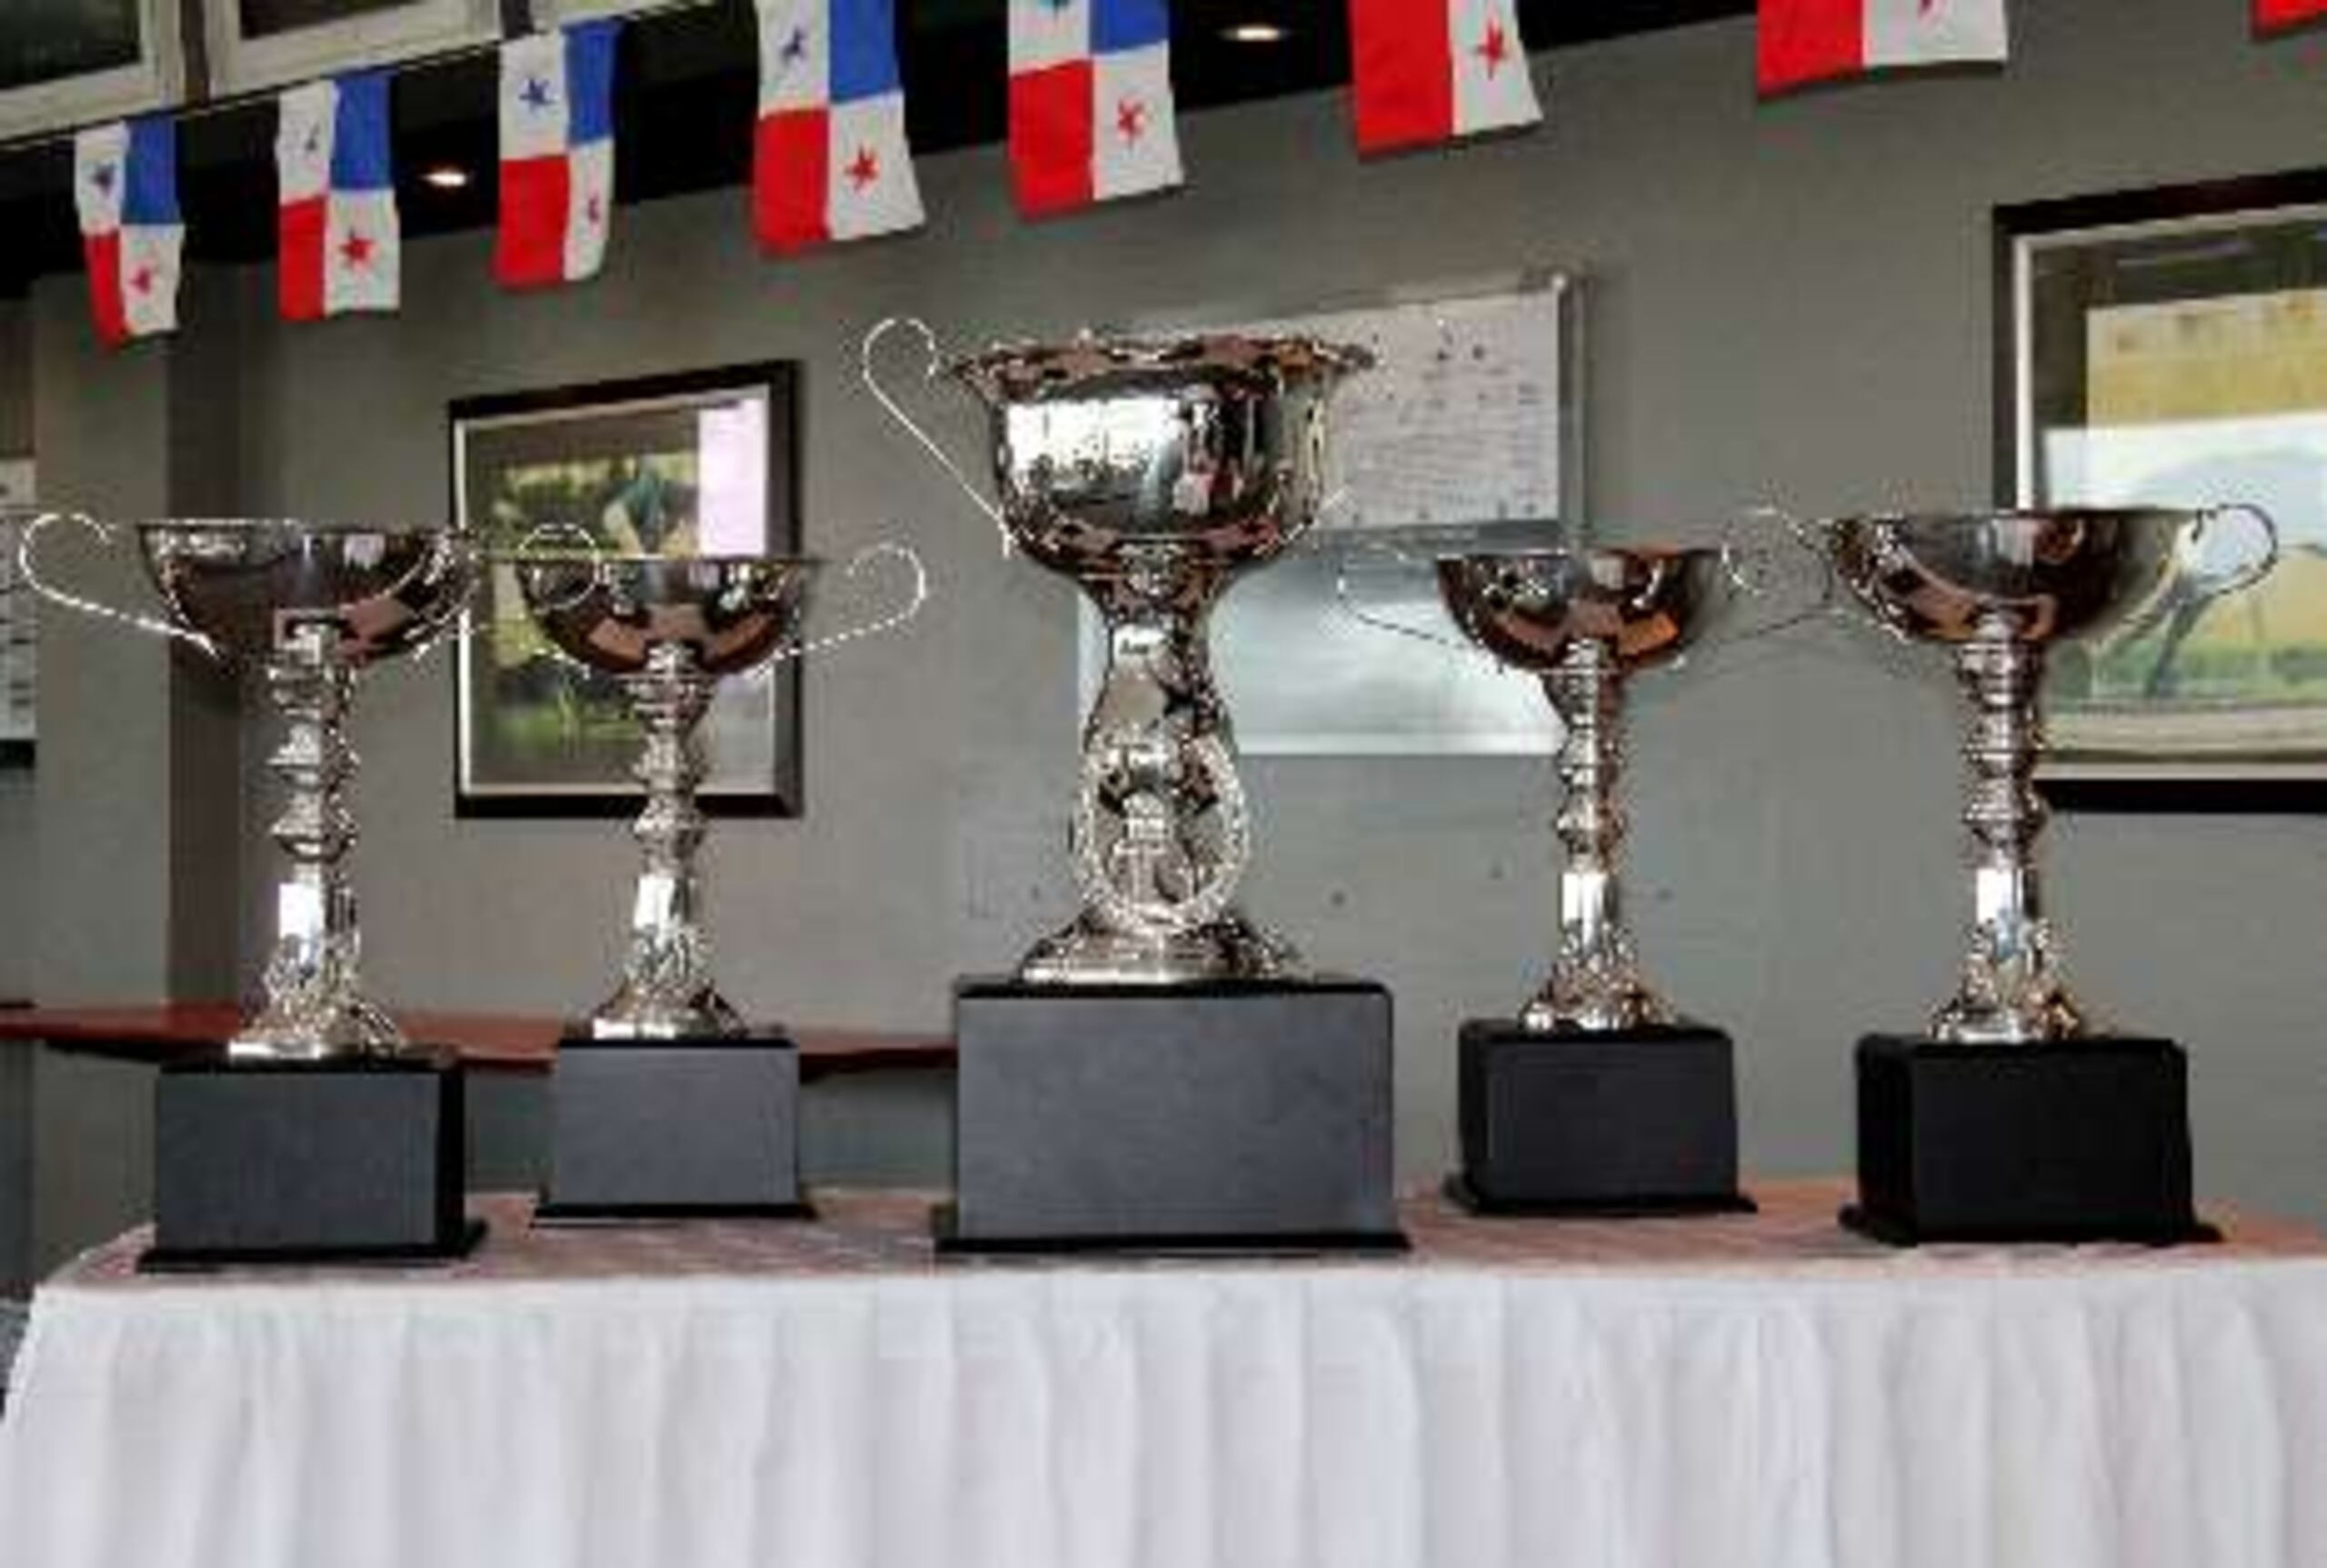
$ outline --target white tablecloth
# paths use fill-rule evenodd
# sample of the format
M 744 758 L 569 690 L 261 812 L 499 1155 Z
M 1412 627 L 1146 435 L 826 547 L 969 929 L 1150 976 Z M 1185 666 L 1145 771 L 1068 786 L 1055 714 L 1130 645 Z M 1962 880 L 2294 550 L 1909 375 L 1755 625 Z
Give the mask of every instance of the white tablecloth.
M 131 1277 L 132 1238 L 86 1259 L 40 1292 L 0 1442 L 0 1561 L 12 1568 L 2321 1568 L 2327 1563 L 2327 1247 L 2301 1232 L 2234 1221 L 2231 1245 L 2173 1252 L 1879 1253 L 1832 1228 L 1832 1185 L 1764 1188 L 1761 1217 L 1623 1225 L 1483 1224 L 1420 1202 L 1409 1212 L 1418 1249 L 1405 1260 L 970 1267 L 934 1263 L 918 1236 L 919 1206 L 894 1197 L 827 1197 L 824 1223 L 525 1233 L 518 1203 L 487 1202 L 499 1235 L 475 1261 L 442 1273 L 156 1281 Z

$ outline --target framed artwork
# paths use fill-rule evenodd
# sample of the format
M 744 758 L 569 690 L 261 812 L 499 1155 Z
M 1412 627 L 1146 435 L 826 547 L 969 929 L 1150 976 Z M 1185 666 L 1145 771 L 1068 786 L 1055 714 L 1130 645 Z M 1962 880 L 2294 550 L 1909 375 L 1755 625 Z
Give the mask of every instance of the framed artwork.
M 178 0 L 9 0 L 0 6 L 0 140 L 153 110 L 178 101 L 185 88 Z
M 500 0 L 201 0 L 206 22 L 207 61 L 213 90 L 229 94 L 280 85 L 349 69 L 490 42 L 501 35 Z
M 1442 653 L 1363 623 L 1339 604 L 1343 584 L 1371 613 L 1462 643 L 1440 602 L 1431 555 L 1487 536 L 1545 541 L 1583 513 L 1580 280 L 1573 274 L 1538 268 L 1302 307 L 1218 310 L 1134 325 L 1144 333 L 1212 328 L 1304 334 L 1368 348 L 1376 364 L 1336 393 L 1329 416 L 1327 487 L 1334 498 L 1303 545 L 1233 585 L 1214 616 L 1213 663 L 1235 712 L 1240 749 L 1255 755 L 1547 754 L 1557 748 L 1560 730 L 1538 684 L 1451 650 Z M 1104 666 L 1098 617 L 1084 607 L 1082 685 L 1086 704 Z
M 2204 602 L 2172 600 L 2108 639 L 2057 648 L 2047 674 L 2047 720 L 2052 749 L 2039 781 L 2055 804 L 2099 810 L 2316 810 L 2327 804 L 2327 171 L 1998 208 L 1996 217 L 1999 498 L 2007 504 L 2259 504 L 2277 522 L 2283 554 L 2277 570 L 2252 590 Z M 2227 518 L 2213 543 L 2226 569 L 2252 546 Z
M 514 552 L 544 526 L 577 532 L 610 553 L 796 554 L 799 551 L 796 365 L 775 363 L 454 402 L 450 410 L 454 514 L 488 551 Z M 456 815 L 629 815 L 638 808 L 638 731 L 617 682 L 564 660 L 532 626 L 512 566 L 492 564 L 469 613 L 457 659 Z M 708 772 L 700 794 L 712 814 L 797 815 L 802 803 L 797 660 L 722 682 L 703 727 Z

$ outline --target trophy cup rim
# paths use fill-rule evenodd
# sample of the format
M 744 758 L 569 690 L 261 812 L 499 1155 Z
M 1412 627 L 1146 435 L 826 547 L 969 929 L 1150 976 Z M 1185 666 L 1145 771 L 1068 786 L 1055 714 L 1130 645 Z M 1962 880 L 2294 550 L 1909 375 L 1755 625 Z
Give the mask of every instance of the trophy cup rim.
M 1373 367 L 1377 358 L 1369 349 L 1307 335 L 1223 332 L 1115 335 L 1087 329 L 1065 340 L 1017 339 L 998 341 L 981 350 L 942 361 L 941 373 L 998 404 L 1069 401 L 1088 396 L 1116 380 L 1162 373 L 1201 379 L 1207 375 L 1263 377 L 1278 383 L 1306 377 L 1333 379 Z
M 165 517 L 135 520 L 130 525 L 143 537 L 200 533 L 257 534 L 270 533 L 322 537 L 370 535 L 453 540 L 474 538 L 474 531 L 458 524 L 386 524 L 340 519 L 330 520 L 280 515 L 261 517 Z
M 1433 560 L 1440 564 L 1525 561 L 1551 562 L 1565 560 L 1587 561 L 1599 555 L 1650 564 L 1721 559 L 1726 553 L 1719 546 L 1609 544 L 1588 544 L 1573 545 L 1490 545 L 1443 548 L 1433 553 Z
M 2203 506 L 2150 504 L 2122 505 L 2022 506 L 1981 508 L 1900 510 L 1834 514 L 1823 520 L 1829 526 L 1972 527 L 2007 522 L 2052 523 L 2076 521 L 2135 523 L 2162 518 L 2182 523 L 2207 511 Z
M 814 569 L 828 564 L 826 557 L 814 555 L 734 553 L 681 554 L 647 551 L 592 551 L 580 549 L 489 551 L 486 558 L 499 565 L 600 565 L 630 566 L 661 564 L 679 566 L 760 566 Z

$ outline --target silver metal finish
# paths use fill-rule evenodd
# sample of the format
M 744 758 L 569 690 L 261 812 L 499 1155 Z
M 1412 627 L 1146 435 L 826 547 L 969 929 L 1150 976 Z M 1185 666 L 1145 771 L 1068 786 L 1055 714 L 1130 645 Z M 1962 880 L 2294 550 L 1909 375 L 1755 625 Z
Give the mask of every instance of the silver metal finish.
M 1621 804 L 1623 684 L 1629 675 L 1678 655 L 1702 634 L 1708 618 L 1733 585 L 1723 552 L 1707 549 L 1580 547 L 1477 553 L 1442 557 L 1436 564 L 1442 596 L 1461 630 L 1502 664 L 1539 676 L 1561 720 L 1564 736 L 1554 765 L 1564 793 L 1553 824 L 1565 854 L 1559 881 L 1559 944 L 1548 980 L 1520 1014 L 1525 1028 L 1545 1032 L 1626 1030 L 1672 1021 L 1676 1014 L 1643 974 L 1622 908 L 1619 861 L 1627 822 Z
M 914 583 L 907 608 L 854 629 L 804 644 L 798 634 L 818 561 L 762 556 L 678 557 L 572 552 L 522 554 L 512 560 L 530 615 L 555 648 L 573 662 L 618 677 L 641 726 L 643 750 L 634 772 L 645 789 L 645 803 L 632 829 L 643 857 L 633 896 L 629 946 L 618 988 L 589 1018 L 593 1034 L 605 1038 L 714 1038 L 744 1033 L 746 1024 L 719 993 L 713 974 L 713 946 L 704 923 L 698 855 L 706 827 L 695 794 L 706 772 L 699 728 L 720 679 L 886 629 L 913 616 L 926 598 L 926 582 L 919 559 L 902 546 L 882 544 L 861 554 L 848 569 L 852 575 L 874 558 L 894 555 L 910 564 Z
M 2056 933 L 2044 913 L 2035 845 L 2047 814 L 2032 780 L 2043 746 L 2038 696 L 2045 648 L 2056 639 L 2104 630 L 2167 594 L 2205 600 L 2254 584 L 2276 564 L 2279 539 L 2270 518 L 2250 506 L 2206 510 L 2097 509 L 1846 518 L 1810 524 L 1843 580 L 1880 624 L 1903 639 L 1949 644 L 1972 711 L 1963 749 L 1969 768 L 1963 819 L 1970 832 L 1973 914 L 1957 991 L 1933 1015 L 1933 1034 L 1955 1043 L 2023 1043 L 2072 1038 L 2087 1032 L 2089 1016 L 2061 977 Z M 2233 517 L 2255 524 L 2261 544 L 2239 566 L 2221 572 L 2205 565 L 2214 528 Z
M 1209 667 L 1206 624 L 1211 610 L 1233 577 L 1278 555 L 1313 524 L 1323 504 L 1326 404 L 1340 379 L 1369 363 L 1364 355 L 1305 339 L 1213 335 L 1150 342 L 1082 338 L 1061 345 L 1010 345 L 959 360 L 930 366 L 974 392 L 990 409 L 999 504 L 990 504 L 881 388 L 870 369 L 881 329 L 866 344 L 868 382 L 882 403 L 945 466 L 1018 550 L 1082 586 L 1105 624 L 1107 666 L 1087 721 L 1069 846 L 1084 906 L 1069 926 L 1038 943 L 1021 964 L 1020 977 L 1035 984 L 1160 985 L 1287 976 L 1302 968 L 1291 944 L 1256 926 L 1235 907 L 1235 893 L 1251 860 L 1251 825 L 1228 714 Z
M 345 866 L 358 833 L 346 792 L 358 764 L 345 727 L 359 674 L 375 662 L 421 649 L 456 617 L 476 579 L 476 557 L 464 538 L 442 530 L 328 527 L 292 521 L 202 520 L 148 523 L 135 529 L 145 564 L 169 613 L 166 621 L 131 614 L 65 593 L 42 581 L 33 562 L 39 524 L 27 533 L 22 550 L 27 577 L 45 596 L 73 608 L 195 644 L 221 661 L 261 669 L 285 730 L 268 764 L 285 786 L 284 806 L 270 832 L 290 864 L 276 891 L 276 935 L 264 971 L 264 1004 L 229 1044 L 230 1056 L 257 1060 L 314 1060 L 349 1055 L 402 1054 L 407 1044 L 386 1014 L 363 994 L 356 901 Z M 111 529 L 76 518 L 110 541 Z

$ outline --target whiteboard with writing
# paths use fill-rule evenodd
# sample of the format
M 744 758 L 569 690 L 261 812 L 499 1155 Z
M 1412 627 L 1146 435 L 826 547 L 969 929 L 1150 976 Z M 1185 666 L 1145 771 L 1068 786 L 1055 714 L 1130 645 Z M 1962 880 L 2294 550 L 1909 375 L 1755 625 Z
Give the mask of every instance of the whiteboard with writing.
M 1363 347 L 1375 355 L 1375 368 L 1352 378 L 1334 398 L 1330 417 L 1330 482 L 1342 498 L 1320 521 L 1321 527 L 1380 529 L 1462 527 L 1578 515 L 1581 486 L 1575 454 L 1573 279 L 1540 272 L 1493 290 L 1323 310 L 1249 323 L 1254 330 L 1297 333 Z

